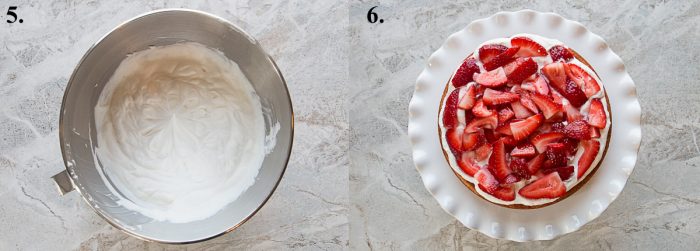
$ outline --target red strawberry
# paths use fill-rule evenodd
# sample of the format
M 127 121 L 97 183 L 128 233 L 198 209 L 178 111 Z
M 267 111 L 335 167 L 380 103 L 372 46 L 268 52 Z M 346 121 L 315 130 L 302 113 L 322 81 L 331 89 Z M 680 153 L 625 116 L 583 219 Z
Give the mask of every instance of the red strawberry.
M 544 152 L 547 148 L 548 144 L 559 140 L 565 137 L 566 136 L 562 133 L 556 132 L 551 132 L 547 133 L 543 133 L 535 136 L 531 139 L 531 143 L 534 145 L 536 150 L 540 153 L 544 153 Z
M 495 129 L 495 131 L 501 134 L 506 135 L 512 135 L 512 130 L 511 132 L 510 125 L 508 124 L 503 124 Z
M 520 87 L 524 90 L 532 92 L 536 92 L 536 89 L 534 85 L 534 78 L 532 81 L 526 80 L 521 83 Z
M 531 174 L 529 173 L 528 168 L 527 161 L 524 159 L 515 157 L 511 159 L 510 163 L 510 167 L 514 174 L 519 177 L 523 179 L 530 179 Z
M 594 127 L 590 127 L 590 137 L 593 138 L 600 138 L 601 135 L 599 129 Z
M 562 143 L 551 143 L 547 145 L 547 148 L 544 154 L 546 158 L 545 164 L 545 168 L 549 168 L 561 166 L 566 165 L 567 161 L 568 161 L 567 156 L 567 152 L 566 145 Z
M 464 151 L 468 151 L 474 149 L 476 146 L 478 142 L 478 133 L 463 133 L 462 145 L 461 149 Z
M 574 108 L 571 104 L 567 103 L 568 104 L 564 104 L 564 109 L 566 113 L 567 118 L 567 122 L 571 123 L 572 122 L 574 121 L 583 119 L 583 115 L 580 113 L 578 109 Z
M 583 176 L 590 167 L 599 152 L 600 144 L 597 140 L 585 140 L 581 142 L 584 151 L 578 162 L 578 172 L 577 177 L 580 178 Z
M 550 96 L 553 102 L 554 102 L 559 105 L 563 105 L 564 101 L 563 103 L 564 96 L 563 98 L 557 91 L 552 90 L 550 93 L 551 94 Z
M 492 148 L 491 144 L 487 143 L 486 143 L 482 145 L 475 150 L 476 158 L 477 161 L 482 161 L 489 157 L 490 152 L 491 154 Z
M 474 73 L 479 73 L 480 69 L 477 63 L 475 58 L 469 56 L 462 64 L 455 73 L 451 81 L 453 86 L 456 88 L 463 86 L 473 81 L 473 77 Z
M 565 90 L 561 93 L 574 107 L 579 107 L 584 104 L 587 100 L 586 96 L 577 85 L 577 84 L 572 81 L 571 79 L 567 79 L 566 82 Z
M 584 121 L 582 120 L 578 120 L 571 123 L 567 124 L 565 128 L 564 127 L 564 132 L 566 135 L 568 137 L 576 139 L 583 139 L 585 140 L 590 139 L 590 126 Z
M 474 176 L 474 177 L 479 185 L 479 188 L 484 191 L 488 193 L 493 193 L 499 187 L 499 183 L 491 173 L 486 169 L 480 169 Z
M 539 171 L 543 164 L 545 160 L 545 156 L 544 154 L 540 154 L 536 156 L 527 163 L 527 168 L 529 172 L 529 174 L 533 175 Z
M 508 166 L 506 160 L 505 148 L 503 140 L 497 140 L 493 145 L 493 151 L 489 159 L 488 164 L 488 168 L 495 177 L 500 181 L 504 181 L 507 176 L 512 172 Z
M 504 107 L 498 111 L 498 120 L 500 125 L 504 124 L 509 120 L 514 117 L 514 113 L 513 112 L 510 108 L 506 107 Z
M 512 186 L 513 185 L 501 185 L 493 192 L 489 194 L 493 195 L 495 197 L 504 201 L 513 201 L 515 198 L 515 192 Z
M 525 198 L 534 199 L 548 198 L 553 199 L 561 196 L 566 193 L 566 188 L 557 172 L 553 172 L 531 183 L 520 189 L 518 193 Z
M 524 143 L 518 146 L 511 151 L 511 156 L 516 157 L 521 157 L 528 158 L 532 157 L 536 155 L 536 153 L 535 149 L 533 145 L 527 142 Z
M 520 99 L 519 95 L 513 93 L 507 92 L 497 91 L 489 88 L 487 89 L 486 89 L 483 96 L 483 100 L 484 104 L 489 105 L 496 105 L 508 103 Z
M 586 97 L 590 97 L 594 95 L 600 91 L 600 87 L 597 81 L 590 75 L 584 70 L 576 64 L 570 63 L 568 66 L 569 71 L 567 71 L 567 76 L 575 81 L 583 91 L 585 93 Z
M 480 117 L 486 117 L 490 116 L 494 114 L 494 111 L 488 109 L 485 105 L 482 99 L 479 99 L 476 103 L 472 109 L 472 112 L 475 116 Z
M 515 117 L 519 119 L 523 119 L 529 117 L 533 115 L 534 114 L 520 102 L 518 101 L 516 101 L 511 103 L 511 106 L 514 113 Z
M 511 45 L 514 46 L 520 47 L 520 50 L 516 53 L 515 57 L 529 57 L 546 56 L 547 52 L 545 48 L 536 42 L 529 38 L 525 37 L 516 37 L 511 39 Z
M 505 73 L 509 81 L 514 84 L 520 84 L 524 80 L 537 72 L 538 66 L 536 62 L 531 58 L 519 58 L 504 66 Z
M 449 128 L 446 133 L 446 136 L 447 142 L 451 149 L 456 152 L 460 152 L 463 151 L 462 145 L 463 141 L 463 129 L 462 131 L 460 127 L 456 128 Z
M 564 133 L 564 130 L 566 126 L 563 123 L 559 122 L 557 123 L 552 123 L 551 126 L 551 131 L 555 132 L 559 132 Z
M 573 59 L 573 55 L 569 49 L 561 45 L 555 45 L 549 49 L 549 53 L 551 57 L 554 62 L 558 61 L 561 59 L 565 62 L 567 62 L 572 59 Z
M 547 97 L 540 94 L 534 93 L 530 95 L 530 96 L 533 101 L 543 114 L 546 119 L 548 119 L 554 116 L 554 115 L 562 110 L 561 106 L 557 104 L 552 101 Z
M 494 69 L 487 72 L 479 73 L 474 73 L 474 81 L 481 85 L 488 87 L 499 87 L 505 85 L 508 79 L 503 68 L 499 66 L 499 68 Z
M 473 177 L 481 168 L 478 164 L 474 158 L 474 152 L 465 152 L 460 155 L 459 154 L 458 164 L 461 170 L 465 172 L 468 175 Z
M 483 130 L 483 133 L 484 137 L 488 143 L 493 143 L 501 138 L 502 137 L 498 137 L 494 132 L 494 130 L 486 129 L 487 130 Z
M 565 82 L 567 77 L 566 74 L 566 65 L 560 62 L 556 62 L 551 64 L 545 65 L 541 70 L 542 72 L 548 80 L 549 84 L 559 91 L 562 92 L 565 88 Z
M 505 178 L 504 177 L 503 183 L 506 184 L 512 184 L 520 181 L 521 179 L 520 177 L 512 173 Z
M 534 82 L 534 85 L 537 93 L 544 95 L 548 95 L 549 91 L 549 87 L 544 77 L 538 75 Z
M 515 54 L 519 51 L 520 47 L 515 46 L 505 50 L 504 52 L 496 56 L 487 62 L 483 62 L 483 67 L 488 71 L 490 71 L 497 68 L 507 64 L 508 63 L 513 59 Z
M 574 156 L 578 148 L 579 142 L 579 140 L 574 139 L 570 138 L 566 138 L 561 141 L 565 146 L 565 148 L 567 156 Z
M 553 172 L 557 172 L 560 177 L 563 181 L 567 180 L 572 177 L 572 175 L 574 171 L 574 167 L 572 166 L 563 166 L 561 167 L 553 168 L 544 170 L 542 174 L 548 174 Z
M 525 92 L 522 92 L 520 95 L 520 103 L 534 113 L 538 113 L 539 110 L 538 109 L 536 105 L 531 98 L 529 93 Z
M 459 94 L 460 98 L 459 100 L 458 107 L 461 109 L 467 110 L 472 108 L 476 102 L 476 89 L 473 85 L 469 87 L 463 87 L 459 88 L 461 89 Z
M 495 114 L 490 115 L 490 116 L 473 120 L 468 124 L 465 130 L 465 132 L 470 133 L 476 132 L 480 128 L 487 128 L 492 129 L 496 128 L 498 123 L 498 119 L 496 114 Z
M 519 141 L 525 138 L 537 129 L 544 120 L 541 114 L 536 114 L 521 121 L 515 122 L 510 123 L 510 128 L 513 134 L 513 138 L 517 141 Z
M 502 45 L 496 44 L 489 44 L 482 46 L 479 50 L 479 58 L 482 63 L 486 63 L 491 61 L 493 58 L 507 50 L 507 47 Z
M 443 116 L 443 124 L 445 128 L 453 128 L 458 125 L 457 112 L 457 106 L 459 94 L 459 90 L 455 89 L 449 96 L 444 107 Z
M 587 121 L 590 125 L 601 129 L 605 127 L 606 125 L 606 115 L 602 104 L 600 100 L 601 99 L 593 99 L 591 102 Z

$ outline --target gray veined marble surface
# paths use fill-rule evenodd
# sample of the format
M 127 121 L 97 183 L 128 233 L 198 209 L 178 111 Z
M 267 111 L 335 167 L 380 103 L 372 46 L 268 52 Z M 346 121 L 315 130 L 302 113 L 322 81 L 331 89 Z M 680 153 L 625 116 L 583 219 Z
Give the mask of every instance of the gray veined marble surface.
M 519 250 L 523 249 L 588 250 L 697 250 L 700 245 L 700 144 L 700 71 L 696 65 L 700 58 L 700 1 L 540 1 L 533 3 L 518 1 L 292 1 L 204 1 L 196 4 L 191 1 L 142 1 L 112 2 L 51 0 L 16 2 L 23 24 L 0 23 L 0 215 L 0 250 L 161 250 L 165 249 L 332 250 L 352 249 L 365 250 Z M 275 58 L 289 84 L 296 114 L 296 137 L 290 165 L 275 194 L 256 216 L 236 231 L 203 243 L 177 246 L 144 242 L 115 230 L 90 210 L 75 192 L 60 198 L 49 177 L 63 169 L 57 133 L 59 107 L 66 83 L 77 62 L 90 45 L 119 23 L 143 12 L 166 7 L 185 7 L 210 12 L 236 23 L 256 37 Z M 416 78 L 431 53 L 441 45 L 448 35 L 462 28 L 473 19 L 485 17 L 502 10 L 517 10 L 525 8 L 554 12 L 580 22 L 607 40 L 611 48 L 622 57 L 635 82 L 643 113 L 643 138 L 637 165 L 621 196 L 597 219 L 575 232 L 550 241 L 519 243 L 493 239 L 464 227 L 442 210 L 425 189 L 412 163 L 407 135 L 407 108 Z M 367 10 L 374 5 L 384 24 L 369 24 L 366 19 Z M 7 4 L 0 4 L 1 15 Z

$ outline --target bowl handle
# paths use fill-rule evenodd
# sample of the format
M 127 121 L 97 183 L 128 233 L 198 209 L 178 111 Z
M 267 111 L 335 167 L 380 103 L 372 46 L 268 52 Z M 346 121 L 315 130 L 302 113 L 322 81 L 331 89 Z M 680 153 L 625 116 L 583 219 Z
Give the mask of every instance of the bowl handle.
M 51 177 L 53 180 L 60 194 L 63 195 L 70 192 L 74 190 L 74 187 L 72 182 L 68 175 L 67 171 L 65 170 Z

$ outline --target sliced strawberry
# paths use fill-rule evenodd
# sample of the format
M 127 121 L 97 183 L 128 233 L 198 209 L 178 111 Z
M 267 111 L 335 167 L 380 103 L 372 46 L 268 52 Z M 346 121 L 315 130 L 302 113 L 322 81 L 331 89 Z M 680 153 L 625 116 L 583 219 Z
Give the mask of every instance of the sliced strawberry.
M 493 151 L 489 159 L 488 164 L 488 168 L 491 173 L 495 176 L 498 181 L 504 181 L 507 176 L 512 173 L 512 172 L 508 166 L 506 160 L 505 148 L 503 140 L 497 140 L 493 145 Z
M 549 84 L 559 91 L 563 91 L 565 88 L 565 82 L 567 77 L 566 73 L 565 64 L 560 62 L 556 62 L 544 66 L 541 70 L 542 72 L 548 80 Z
M 575 107 L 579 107 L 584 104 L 587 100 L 585 93 L 570 79 L 570 78 L 566 80 L 566 84 L 565 88 L 561 94 Z
M 579 140 L 574 139 L 570 138 L 564 138 L 564 139 L 560 141 L 565 145 L 565 148 L 567 156 L 570 156 L 568 157 L 575 155 L 576 151 L 578 150 Z
M 476 89 L 473 85 L 469 87 L 461 87 L 460 93 L 460 97 L 459 101 L 458 106 L 461 109 L 467 110 L 472 108 L 476 102 Z
M 456 89 L 451 92 L 448 98 L 444 107 L 443 116 L 443 126 L 446 128 L 452 128 L 457 127 L 458 123 L 457 112 L 457 107 L 459 95 L 459 91 L 460 90 Z
M 536 62 L 531 58 L 518 58 L 510 63 L 504 66 L 505 73 L 509 81 L 514 84 L 520 84 L 524 80 L 531 76 L 537 72 L 538 66 Z
M 506 184 L 512 184 L 520 181 L 521 179 L 522 178 L 518 176 L 513 173 L 510 173 L 505 179 L 504 177 L 503 183 Z
M 573 59 L 573 55 L 569 49 L 561 45 L 555 45 L 549 49 L 549 53 L 551 57 L 554 62 L 559 61 L 560 59 L 565 62 L 567 62 L 572 59 Z
M 495 129 L 495 132 L 498 132 L 499 134 L 506 135 L 512 135 L 512 130 L 511 132 L 510 125 L 508 124 L 503 124 Z
M 550 96 L 553 102 L 554 102 L 559 105 L 563 105 L 564 104 L 563 99 L 564 101 L 564 97 L 556 91 L 553 90 L 549 93 L 551 94 Z M 568 104 L 568 101 L 567 102 Z
M 591 132 L 590 133 L 591 128 L 585 121 L 581 120 L 577 120 L 566 125 L 565 129 L 564 127 L 564 132 L 566 135 L 568 137 L 576 139 L 583 139 L 585 140 L 590 139 L 591 135 L 590 136 Z
M 553 172 L 531 183 L 520 189 L 518 193 L 522 196 L 526 198 L 533 199 L 537 199 L 548 198 L 553 199 L 561 196 L 566 193 L 566 188 L 557 172 Z
M 508 79 L 503 68 L 499 66 L 499 68 L 494 69 L 487 72 L 479 73 L 474 73 L 474 81 L 479 84 L 488 87 L 499 87 L 505 85 Z
M 572 122 L 574 121 L 583 119 L 583 115 L 580 113 L 578 109 L 574 108 L 571 104 L 567 103 L 565 104 L 564 105 L 564 109 L 566 113 L 567 118 L 567 122 L 571 123 Z
M 577 177 L 580 178 L 584 175 L 591 165 L 595 159 L 599 151 L 600 145 L 599 141 L 595 140 L 586 140 L 581 142 L 583 149 L 583 153 L 578 162 L 578 170 Z
M 590 104 L 588 117 L 587 121 L 590 125 L 601 129 L 605 127 L 606 125 L 606 115 L 603 106 L 602 102 L 598 99 L 593 99 Z
M 538 113 L 539 110 L 538 109 L 536 105 L 531 98 L 529 93 L 525 92 L 522 92 L 520 95 L 520 103 L 534 113 Z
M 536 92 L 536 89 L 534 85 L 534 79 L 531 81 L 526 79 L 521 83 L 520 87 L 524 90 L 532 92 Z
M 536 130 L 539 126 L 544 120 L 543 116 L 540 114 L 536 114 L 525 119 L 521 121 L 515 122 L 510 123 L 510 128 L 512 132 L 513 138 L 517 141 L 524 139 Z
M 532 116 L 533 114 L 532 112 L 518 101 L 514 101 L 516 102 L 512 102 L 511 105 L 513 111 L 516 118 L 521 119 L 523 119 Z
M 546 158 L 544 165 L 545 168 L 549 168 L 561 166 L 566 165 L 567 161 L 568 162 L 566 145 L 562 143 L 549 143 L 544 153 Z
M 498 111 L 498 116 L 499 124 L 502 125 L 506 123 L 509 120 L 514 117 L 515 114 L 514 113 L 510 108 L 506 107 L 504 107 Z
M 479 58 L 482 63 L 486 63 L 491 61 L 493 58 L 507 50 L 507 47 L 503 45 L 495 44 L 489 44 L 482 46 L 479 50 Z
M 551 132 L 547 133 L 543 133 L 535 136 L 531 139 L 531 143 L 534 145 L 536 150 L 540 153 L 544 153 L 544 152 L 547 148 L 548 144 L 559 140 L 565 137 L 566 136 L 562 133 L 556 132 Z
M 525 37 L 515 37 L 511 39 L 511 45 L 514 46 L 520 47 L 520 50 L 516 53 L 515 57 L 529 57 L 546 56 L 547 52 L 545 48 L 536 42 L 529 38 Z
M 484 138 L 485 138 L 487 142 L 492 144 L 501 138 L 497 135 L 495 134 L 494 130 L 488 129 L 484 129 L 483 132 Z
M 492 150 L 492 147 L 490 143 L 486 143 L 482 145 L 475 150 L 475 157 L 477 161 L 482 161 L 487 159 Z
M 470 133 L 476 132 L 480 128 L 485 128 L 492 129 L 496 128 L 498 123 L 498 119 L 496 114 L 495 114 L 490 115 L 490 116 L 473 120 L 468 124 L 465 130 L 465 132 Z
M 485 105 L 483 101 L 483 99 L 479 99 L 473 107 L 472 110 L 472 112 L 475 116 L 480 117 L 487 117 L 492 115 L 495 114 L 494 111 L 488 109 Z
M 561 106 L 557 104 L 552 101 L 547 97 L 540 94 L 534 93 L 530 95 L 530 96 L 532 100 L 543 114 L 546 119 L 548 119 L 552 117 L 557 113 L 562 111 L 562 110 Z
M 556 122 L 558 123 L 552 123 L 551 126 L 551 131 L 555 132 L 559 132 L 564 133 L 564 131 L 565 127 L 567 126 L 560 122 Z
M 585 93 L 586 97 L 590 97 L 594 95 L 600 91 L 600 86 L 596 80 L 584 70 L 576 64 L 570 63 L 569 62 L 567 74 L 569 78 L 573 79 L 580 87 L 583 91 Z
M 460 152 L 463 151 L 462 145 L 463 141 L 463 131 L 460 126 L 457 128 L 449 128 L 446 133 L 446 136 L 447 142 L 451 149 L 456 152 Z
M 462 64 L 455 73 L 451 81 L 453 86 L 456 88 L 467 85 L 468 83 L 473 81 L 473 75 L 480 72 L 480 68 L 477 64 L 476 59 L 472 57 L 468 57 Z
M 543 164 L 545 160 L 545 156 L 544 154 L 540 154 L 529 160 L 527 164 L 527 169 L 529 173 L 529 174 L 533 175 L 537 173 L 539 171 Z
M 593 138 L 600 138 L 601 135 L 599 129 L 594 127 L 590 127 L 590 137 Z
M 515 55 L 519 50 L 520 48 L 516 46 L 515 46 L 505 50 L 504 52 L 496 56 L 487 62 L 483 62 L 483 67 L 488 71 L 498 68 L 512 61 Z
M 548 95 L 549 91 L 549 87 L 544 77 L 537 75 L 537 76 L 534 82 L 535 89 L 537 93 L 544 95 Z
M 502 184 L 493 192 L 489 194 L 493 195 L 495 197 L 504 201 L 513 201 L 515 198 L 515 191 L 511 185 Z
M 468 151 L 474 149 L 476 146 L 478 142 L 478 133 L 463 133 L 462 145 L 461 149 L 464 151 Z
M 496 105 L 508 103 L 512 102 L 519 99 L 519 95 L 513 93 L 507 92 L 497 91 L 490 88 L 486 89 L 483 96 L 483 100 L 484 104 L 489 105 Z
M 468 175 L 472 177 L 478 172 L 481 168 L 476 161 L 474 157 L 474 152 L 465 152 L 460 155 L 459 154 L 459 159 L 457 161 L 460 168 L 463 171 Z
M 574 167 L 572 166 L 564 166 L 560 167 L 543 170 L 543 174 L 548 174 L 553 172 L 557 172 L 562 180 L 565 181 L 572 177 L 572 175 L 574 171 Z
M 527 160 L 523 159 L 524 158 L 513 157 L 510 162 L 510 167 L 514 174 L 519 177 L 526 180 L 530 179 L 531 175 L 528 170 Z
M 480 169 L 474 176 L 474 177 L 479 185 L 479 188 L 484 191 L 488 193 L 492 193 L 498 189 L 499 185 L 499 183 L 494 176 L 490 173 L 488 169 Z
M 524 142 L 526 143 L 521 144 L 514 148 L 511 152 L 511 156 L 516 157 L 530 158 L 536 155 L 536 151 L 533 145 L 528 142 Z

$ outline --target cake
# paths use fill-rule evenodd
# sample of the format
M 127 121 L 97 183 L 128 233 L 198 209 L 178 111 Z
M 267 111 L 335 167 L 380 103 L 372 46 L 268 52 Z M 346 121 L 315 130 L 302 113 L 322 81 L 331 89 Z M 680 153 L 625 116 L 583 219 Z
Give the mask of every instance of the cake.
M 580 189 L 595 172 L 604 158 L 610 138 L 611 119 L 608 98 L 601 80 L 586 60 L 575 51 L 559 41 L 531 34 L 520 34 L 507 38 L 499 38 L 484 42 L 472 53 L 467 56 L 446 85 L 439 108 L 438 132 L 442 149 L 448 163 L 456 175 L 468 189 L 487 201 L 510 208 L 525 209 L 544 207 L 562 200 Z

